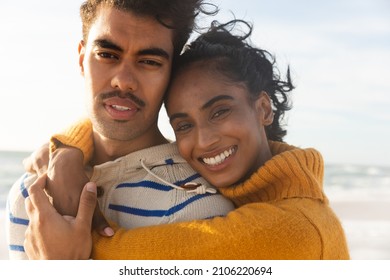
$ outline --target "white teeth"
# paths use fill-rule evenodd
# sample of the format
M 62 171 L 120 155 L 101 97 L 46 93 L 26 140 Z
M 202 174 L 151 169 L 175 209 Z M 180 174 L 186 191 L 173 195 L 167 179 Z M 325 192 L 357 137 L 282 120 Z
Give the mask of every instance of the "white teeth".
M 233 154 L 234 150 L 233 148 L 229 148 L 231 149 L 227 150 L 216 156 L 211 158 L 203 158 L 203 162 L 209 165 L 213 165 L 212 166 L 220 164 L 227 158 L 231 155 Z
M 130 110 L 128 107 L 116 105 L 112 105 L 113 108 L 119 111 L 126 111 Z

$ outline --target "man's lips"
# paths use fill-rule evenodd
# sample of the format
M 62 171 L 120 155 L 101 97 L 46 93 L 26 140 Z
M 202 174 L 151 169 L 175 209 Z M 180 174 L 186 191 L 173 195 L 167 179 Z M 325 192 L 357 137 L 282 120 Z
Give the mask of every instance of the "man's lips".
M 129 120 L 133 118 L 135 114 L 139 111 L 139 109 L 133 101 L 127 98 L 113 97 L 104 100 L 103 103 L 106 110 L 111 117 L 116 120 Z

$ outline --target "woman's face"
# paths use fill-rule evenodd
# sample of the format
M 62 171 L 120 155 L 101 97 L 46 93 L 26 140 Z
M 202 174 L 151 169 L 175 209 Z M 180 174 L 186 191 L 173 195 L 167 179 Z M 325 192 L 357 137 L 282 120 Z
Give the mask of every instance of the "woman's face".
M 174 79 L 168 94 L 167 107 L 167 112 L 175 134 L 180 153 L 184 159 L 210 183 L 219 188 L 230 186 L 245 180 L 271 157 L 264 126 L 272 123 L 273 115 L 269 97 L 264 92 L 254 101 L 250 101 L 248 92 L 244 84 L 233 84 L 220 74 L 209 71 L 207 63 L 197 62 L 181 71 Z

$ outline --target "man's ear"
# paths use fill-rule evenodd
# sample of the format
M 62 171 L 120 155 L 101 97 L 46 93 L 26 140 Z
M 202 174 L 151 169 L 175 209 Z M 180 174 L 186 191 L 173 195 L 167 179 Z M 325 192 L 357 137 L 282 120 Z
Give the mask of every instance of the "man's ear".
M 262 91 L 259 96 L 257 100 L 255 102 L 256 110 L 258 113 L 259 119 L 263 126 L 267 126 L 272 124 L 274 118 L 274 114 L 271 100 L 268 94 L 264 91 Z
M 79 62 L 80 72 L 84 77 L 84 67 L 83 62 L 84 64 L 85 50 L 85 43 L 82 39 L 79 43 L 78 48 L 79 58 Z

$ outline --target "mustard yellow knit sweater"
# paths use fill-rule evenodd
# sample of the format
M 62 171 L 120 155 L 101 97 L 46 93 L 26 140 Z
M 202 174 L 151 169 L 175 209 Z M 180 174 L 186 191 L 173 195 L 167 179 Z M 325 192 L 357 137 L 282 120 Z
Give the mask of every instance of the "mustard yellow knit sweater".
M 278 142 L 270 142 L 273 157 L 243 184 L 220 190 L 223 195 L 231 199 L 238 208 L 225 217 L 146 227 L 129 230 L 115 227 L 117 233 L 111 238 L 100 237 L 97 233 L 93 234 L 94 243 L 92 255 L 92 259 L 262 259 L 350 259 L 345 235 L 339 220 L 329 206 L 328 201 L 322 189 L 323 175 L 323 162 L 320 153 L 313 149 L 302 149 Z M 83 121 L 62 134 L 53 136 L 54 143 L 58 140 L 66 144 L 82 149 L 87 160 L 92 153 L 91 122 Z

